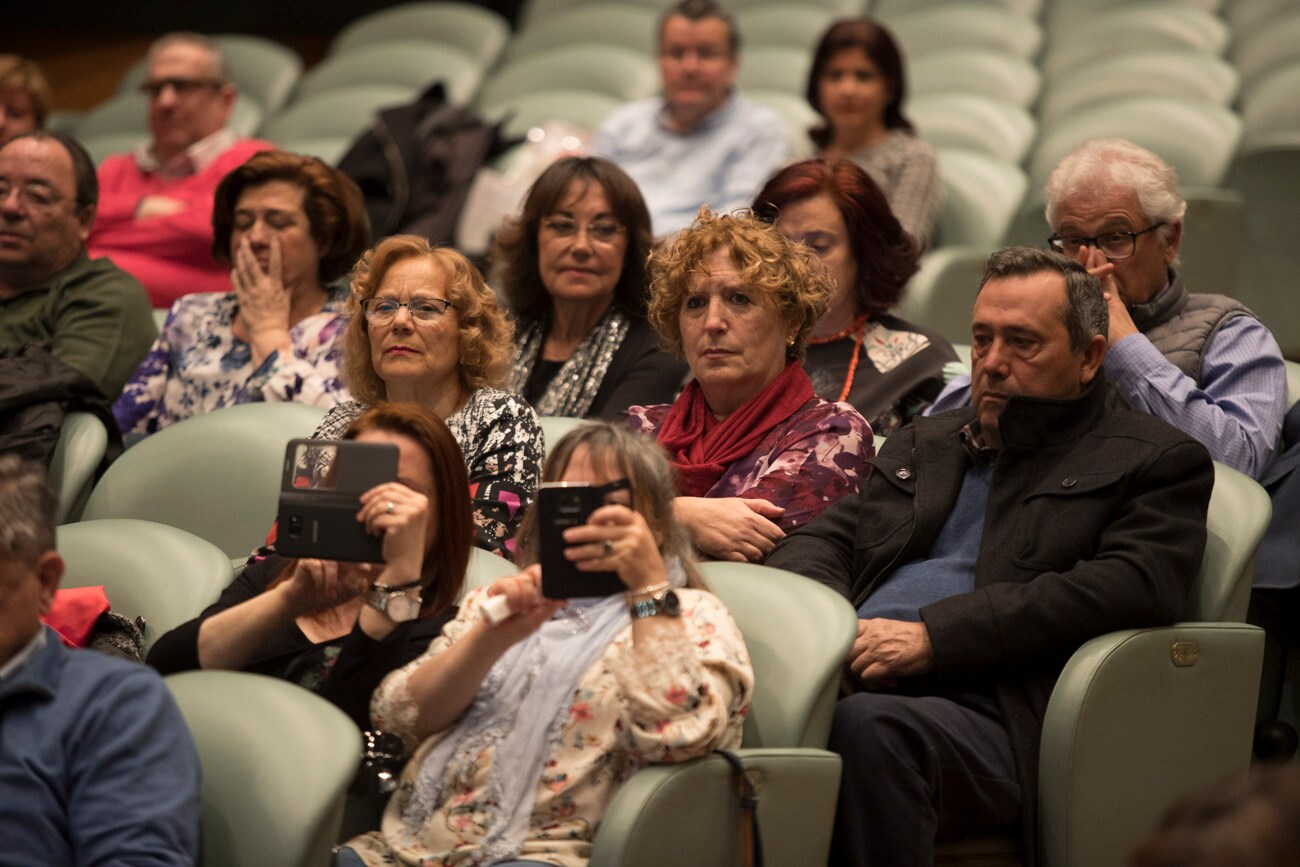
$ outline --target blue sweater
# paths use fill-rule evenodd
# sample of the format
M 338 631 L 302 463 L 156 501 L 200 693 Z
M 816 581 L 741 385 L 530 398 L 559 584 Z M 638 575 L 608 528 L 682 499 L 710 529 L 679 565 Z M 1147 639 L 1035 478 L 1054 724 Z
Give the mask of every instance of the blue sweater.
M 915 622 L 920 620 L 919 609 L 938 600 L 972 591 L 974 587 L 975 565 L 979 552 L 992 472 L 992 466 L 981 461 L 973 463 L 967 471 L 954 506 L 927 557 L 915 560 L 900 567 L 864 601 L 858 612 L 861 619 L 880 618 Z
M 45 642 L 21 668 L 0 682 L 0 865 L 7 867 L 127 865 L 191 865 L 197 862 L 199 847 L 199 761 L 188 728 L 160 677 L 152 669 L 92 651 L 66 649 L 51 630 Z

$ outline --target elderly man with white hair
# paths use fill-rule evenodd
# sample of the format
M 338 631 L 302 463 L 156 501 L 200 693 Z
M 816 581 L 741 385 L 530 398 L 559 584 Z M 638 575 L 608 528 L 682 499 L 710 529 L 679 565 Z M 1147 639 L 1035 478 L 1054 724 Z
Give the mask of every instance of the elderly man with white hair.
M 1052 231 L 1050 246 L 1084 265 L 1103 282 L 1110 311 L 1109 346 L 1103 369 L 1113 397 L 1174 425 L 1205 445 L 1213 458 L 1258 479 L 1269 466 L 1278 447 L 1285 408 L 1286 374 L 1279 346 L 1267 328 L 1245 306 L 1223 295 L 1189 293 L 1176 269 L 1186 207 L 1175 170 L 1155 154 L 1126 140 L 1097 138 L 1080 145 L 1060 162 L 1048 179 L 1046 217 Z M 949 385 L 925 414 L 930 415 L 970 403 L 970 377 L 959 377 Z

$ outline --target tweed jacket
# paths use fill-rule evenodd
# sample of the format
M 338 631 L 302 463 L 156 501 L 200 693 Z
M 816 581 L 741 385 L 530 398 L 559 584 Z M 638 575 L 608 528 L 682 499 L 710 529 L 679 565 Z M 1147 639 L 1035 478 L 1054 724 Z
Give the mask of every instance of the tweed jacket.
M 974 688 L 994 693 L 1012 741 L 1021 780 L 1027 858 L 1033 860 L 1038 752 L 1042 720 L 1053 685 L 1068 658 L 1085 640 L 1113 630 L 1170 624 L 1181 615 L 1203 554 L 1213 467 L 1205 448 L 1176 429 L 1144 413 L 1107 406 L 1105 382 L 1099 377 L 1078 400 L 1011 397 L 998 420 L 1003 444 L 996 456 L 972 592 L 944 598 L 919 610 L 933 645 L 936 681 L 951 689 Z M 765 562 L 818 579 L 859 605 L 900 565 L 927 557 L 953 507 L 971 460 L 958 435 L 974 414 L 968 407 L 917 420 L 888 439 L 858 496 L 846 498 L 780 544 Z

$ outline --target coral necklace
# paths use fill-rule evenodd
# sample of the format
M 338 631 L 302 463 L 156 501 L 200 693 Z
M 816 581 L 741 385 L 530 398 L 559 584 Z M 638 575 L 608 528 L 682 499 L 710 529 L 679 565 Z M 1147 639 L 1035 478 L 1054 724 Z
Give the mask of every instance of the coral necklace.
M 812 345 L 819 345 L 831 343 L 854 335 L 855 341 L 843 388 L 837 400 L 842 402 L 847 399 L 852 386 L 859 361 L 865 333 L 865 325 L 869 317 L 869 313 L 862 313 L 846 328 L 833 334 L 817 338 L 809 338 L 808 343 Z

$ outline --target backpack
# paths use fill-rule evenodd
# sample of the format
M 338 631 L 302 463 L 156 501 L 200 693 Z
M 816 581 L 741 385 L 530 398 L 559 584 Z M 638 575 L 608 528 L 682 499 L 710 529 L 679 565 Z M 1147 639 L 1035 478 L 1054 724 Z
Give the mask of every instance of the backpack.
M 480 167 L 506 150 L 511 143 L 502 139 L 500 125 L 490 126 L 471 110 L 447 102 L 442 82 L 434 83 L 412 103 L 379 111 L 372 127 L 357 140 L 339 162 L 338 169 L 354 180 L 362 191 L 373 237 L 379 238 L 404 232 L 423 236 L 433 244 L 453 245 L 456 224 L 472 183 Z

